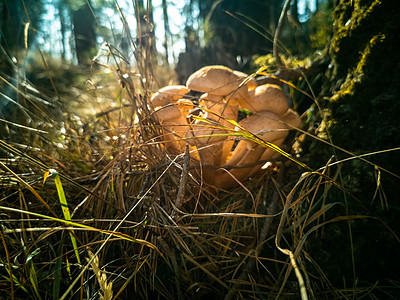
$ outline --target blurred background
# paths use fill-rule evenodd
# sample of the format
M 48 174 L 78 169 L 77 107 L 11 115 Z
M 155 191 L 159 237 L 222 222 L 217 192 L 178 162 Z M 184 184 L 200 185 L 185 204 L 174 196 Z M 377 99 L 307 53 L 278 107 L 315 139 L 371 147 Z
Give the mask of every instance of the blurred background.
M 285 0 L 264 1 L 260 0 L 243 1 L 235 0 L 214 1 L 206 0 L 182 0 L 178 1 L 156 0 L 119 1 L 105 0 L 40 0 L 34 1 L 0 0 L 1 15 L 0 26 L 2 71 L 8 59 L 16 60 L 21 67 L 31 65 L 40 60 L 38 50 L 42 55 L 60 63 L 73 66 L 90 67 L 92 60 L 106 43 L 117 49 L 124 57 L 131 67 L 135 66 L 134 52 L 150 43 L 151 57 L 147 57 L 155 65 L 176 71 L 177 81 L 182 84 L 190 73 L 207 64 L 222 64 L 233 68 L 249 71 L 255 56 L 260 56 L 272 53 L 272 39 Z M 285 22 L 280 45 L 286 55 L 304 58 L 325 47 L 332 32 L 332 20 L 333 0 L 295 0 L 291 5 L 288 18 Z

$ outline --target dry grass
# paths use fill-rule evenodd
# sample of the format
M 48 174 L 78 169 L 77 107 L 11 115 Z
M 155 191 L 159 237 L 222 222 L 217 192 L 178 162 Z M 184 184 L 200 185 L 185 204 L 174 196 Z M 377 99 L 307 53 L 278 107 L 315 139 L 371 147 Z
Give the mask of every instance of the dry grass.
M 153 119 L 148 105 L 149 97 L 157 86 L 146 49 L 136 49 L 137 70 L 122 66 L 120 55 L 110 48 L 107 54 L 116 59 L 92 75 L 88 91 L 71 90 L 69 106 L 59 100 L 48 99 L 53 105 L 43 105 L 44 95 L 22 90 L 25 110 L 32 118 L 25 128 L 12 129 L 20 134 L 17 141 L 10 137 L 1 141 L 1 168 L 0 231 L 2 247 L 0 251 L 0 288 L 14 299 L 25 297 L 36 298 L 167 299 L 234 299 L 238 298 L 253 299 L 340 299 L 368 297 L 374 299 L 374 292 L 382 289 L 379 284 L 365 285 L 354 283 L 339 289 L 314 257 L 316 251 L 330 251 L 322 247 L 316 250 L 309 241 L 324 239 L 334 230 L 348 226 L 346 238 L 351 236 L 351 222 L 368 220 L 378 223 L 377 219 L 363 214 L 350 215 L 344 202 L 327 200 L 332 192 L 350 196 L 339 183 L 340 164 L 328 165 L 316 172 L 301 169 L 287 159 L 278 162 L 278 167 L 235 189 L 228 191 L 216 191 L 190 175 L 187 154 L 171 156 L 164 151 L 160 127 Z M 63 220 L 55 186 L 50 180 L 42 184 L 44 173 L 51 168 L 58 170 L 65 189 L 72 219 L 70 223 Z M 75 234 L 80 256 L 87 258 L 79 265 L 66 230 Z M 351 240 L 347 246 L 354 253 Z M 54 119 L 54 109 L 60 113 Z M 107 68 L 112 72 L 104 73 Z

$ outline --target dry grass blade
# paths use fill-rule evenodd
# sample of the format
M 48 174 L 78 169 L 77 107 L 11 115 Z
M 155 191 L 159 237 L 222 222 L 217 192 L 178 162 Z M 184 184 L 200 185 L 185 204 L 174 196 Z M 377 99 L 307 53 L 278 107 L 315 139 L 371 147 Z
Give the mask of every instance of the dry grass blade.
M 302 182 L 304 180 L 311 174 L 309 173 L 303 173 L 301 177 L 289 194 L 286 199 L 280 222 L 275 239 L 275 243 L 277 248 L 284 254 L 289 256 L 291 265 L 295 271 L 296 276 L 300 287 L 300 293 L 302 300 L 308 299 L 308 297 L 303 278 L 299 269 L 292 251 L 285 249 L 280 246 L 280 241 L 282 236 L 282 232 L 283 228 L 292 199 L 297 188 Z M 283 287 L 282 284 L 281 291 Z M 277 297 L 279 297 L 279 293 Z
M 102 300 L 109 300 L 113 299 L 112 282 L 108 282 L 107 280 L 107 276 L 105 271 L 100 269 L 99 264 L 99 260 L 98 256 L 96 256 L 89 250 L 88 249 L 89 259 L 86 260 L 90 263 L 90 264 L 94 273 L 96 276 L 99 285 L 103 293 L 104 294 L 100 294 L 99 298 Z

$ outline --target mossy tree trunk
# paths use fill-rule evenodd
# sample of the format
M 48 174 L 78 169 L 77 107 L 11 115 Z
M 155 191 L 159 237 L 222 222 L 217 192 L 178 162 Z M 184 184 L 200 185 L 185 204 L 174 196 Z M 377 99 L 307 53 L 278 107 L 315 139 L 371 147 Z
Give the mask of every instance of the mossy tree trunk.
M 380 1 L 376 0 L 340 0 L 334 11 L 334 24 L 335 30 L 330 47 L 331 68 L 328 72 L 328 82 L 325 86 L 324 96 L 330 100 L 320 100 L 323 107 L 327 108 L 326 121 L 326 128 L 331 137 L 334 144 L 344 148 L 356 154 L 361 154 L 395 148 L 400 146 L 400 123 L 399 119 L 400 109 L 400 56 L 397 45 L 400 37 L 400 27 L 398 23 L 400 19 L 400 3 L 395 0 Z M 399 150 L 385 154 L 366 157 L 381 167 L 400 174 L 400 159 Z M 376 183 L 374 167 L 366 166 L 366 170 L 370 173 L 365 179 Z M 360 181 L 360 190 L 375 190 L 373 185 L 368 189 L 367 182 Z M 384 177 L 400 184 L 399 179 L 382 172 Z M 388 190 L 394 201 L 399 202 L 396 198 L 398 193 L 392 193 Z M 337 154 L 339 158 L 347 157 L 338 150 Z
M 397 45 L 400 39 L 400 3 L 396 0 L 337 0 L 334 13 L 334 32 L 328 53 L 331 64 L 326 74 L 327 82 L 318 101 L 323 110 L 319 118 L 317 134 L 326 140 L 357 155 L 400 147 L 400 53 Z M 341 267 L 337 270 L 327 262 L 327 268 L 334 272 L 341 272 L 344 279 L 346 270 L 361 282 L 389 282 L 400 268 L 399 256 L 391 254 L 399 252 L 399 244 L 395 234 L 400 235 L 398 216 L 400 204 L 400 179 L 382 170 L 360 160 L 356 159 L 343 163 L 337 180 L 348 193 L 339 191 L 331 197 L 331 201 L 347 203 L 348 213 L 374 216 L 375 220 L 352 222 L 349 228 L 353 236 L 352 241 L 347 238 L 331 247 L 330 252 L 337 248 L 339 255 L 334 258 L 339 259 L 347 252 L 348 265 L 343 258 Z M 311 143 L 309 163 L 315 167 L 322 167 L 331 155 L 335 155 L 335 159 L 340 160 L 351 156 L 331 147 L 322 147 L 320 142 L 313 140 Z M 400 151 L 396 150 L 364 157 L 377 165 L 400 176 Z M 335 237 L 331 236 L 327 240 L 325 246 Z

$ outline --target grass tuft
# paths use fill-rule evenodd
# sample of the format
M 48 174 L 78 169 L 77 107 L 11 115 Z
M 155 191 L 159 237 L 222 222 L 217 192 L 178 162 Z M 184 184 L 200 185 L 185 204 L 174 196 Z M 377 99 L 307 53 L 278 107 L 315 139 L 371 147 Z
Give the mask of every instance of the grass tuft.
M 357 155 L 344 151 L 349 157 L 333 163 L 328 156 L 326 165 L 313 171 L 291 147 L 275 148 L 230 120 L 240 131 L 227 133 L 229 136 L 249 139 L 284 154 L 274 167 L 266 170 L 245 183 L 231 190 L 214 190 L 193 175 L 196 167 L 191 165 L 188 152 L 172 155 L 163 146 L 163 131 L 153 117 L 153 112 L 148 104 L 152 93 L 158 89 L 157 81 L 170 83 L 171 78 L 156 78 L 160 74 L 169 74 L 171 70 L 155 71 L 148 49 L 131 45 L 136 61 L 135 65 L 108 43 L 95 59 L 93 71 L 89 74 L 48 61 L 47 66 L 39 66 L 44 73 L 55 72 L 50 97 L 28 82 L 23 83 L 30 89 L 13 86 L 24 100 L 20 104 L 22 113 L 29 116 L 29 122 L 23 123 L 18 119 L 6 121 L 10 134 L 0 139 L 0 234 L 2 246 L 0 250 L 0 287 L 14 299 L 30 297 L 40 299 L 94 298 L 109 299 L 201 299 L 205 298 L 222 299 L 250 298 L 259 299 L 338 299 L 364 297 L 377 298 L 388 285 L 397 292 L 399 285 L 397 281 L 375 282 L 363 281 L 363 274 L 357 271 L 357 255 L 364 250 L 357 242 L 365 237 L 353 234 L 353 230 L 367 225 L 380 228 L 386 241 L 396 249 L 399 242 L 396 231 L 390 228 L 370 210 L 360 205 L 357 214 L 350 206 L 362 203 L 341 184 L 341 168 L 353 160 L 373 168 L 377 184 L 370 203 L 379 201 L 383 209 L 389 210 L 390 200 L 386 198 L 381 176 L 391 174 L 364 158 L 381 152 Z M 76 73 L 71 82 L 57 82 L 57 78 L 68 78 L 70 73 Z M 87 79 L 88 86 L 73 82 L 78 77 Z M 222 124 L 212 123 L 205 125 L 220 129 Z M 12 85 L 2 73 L 0 79 Z M 319 138 L 305 131 L 308 138 Z M 342 150 L 330 142 L 331 149 Z M 50 173 L 54 180 L 45 180 Z M 256 74 L 266 74 L 264 68 Z M 291 83 L 290 88 L 301 89 Z M 344 194 L 349 201 L 341 201 Z M 290 137 L 298 139 L 298 134 Z

